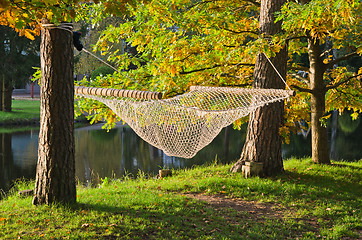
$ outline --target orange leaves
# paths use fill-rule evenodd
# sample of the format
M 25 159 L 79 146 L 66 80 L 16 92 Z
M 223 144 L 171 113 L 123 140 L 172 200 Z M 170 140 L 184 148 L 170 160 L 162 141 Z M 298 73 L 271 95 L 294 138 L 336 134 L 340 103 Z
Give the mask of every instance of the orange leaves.
M 34 39 L 34 36 L 41 34 L 38 25 L 42 18 L 46 18 L 54 23 L 58 23 L 64 21 L 69 21 L 74 18 L 76 14 L 75 9 L 77 6 L 78 1 L 70 0 L 61 1 L 55 0 L 39 1 L 41 0 L 27 1 L 10 1 L 0 0 L 0 24 L 8 26 L 15 29 L 16 31 L 30 39 Z
M 19 35 L 23 35 L 22 34 L 26 37 L 32 40 L 36 39 L 35 38 L 34 35 L 39 35 L 39 31 L 40 33 L 39 29 L 32 30 L 30 29 L 25 29 L 19 33 L 21 34 Z
M 8 7 L 9 5 L 9 1 L 5 0 L 0 0 L 0 10 L 1 10 Z

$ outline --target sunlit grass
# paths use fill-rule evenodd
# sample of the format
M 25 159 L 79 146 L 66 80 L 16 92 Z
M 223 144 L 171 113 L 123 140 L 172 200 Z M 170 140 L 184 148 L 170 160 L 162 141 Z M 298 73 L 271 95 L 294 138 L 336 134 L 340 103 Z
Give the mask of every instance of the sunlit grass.
M 3 123 L 12 123 L 21 122 L 32 121 L 40 118 L 40 101 L 38 100 L 20 100 L 14 99 L 12 102 L 12 111 L 10 112 L 0 112 L 0 122 Z
M 163 179 L 148 178 L 141 172 L 138 178 L 132 180 L 128 177 L 118 180 L 105 180 L 96 188 L 78 187 L 77 204 L 73 206 L 41 206 L 35 207 L 31 205 L 31 197 L 21 198 L 16 195 L 15 191 L 0 202 L 0 239 L 12 239 L 20 237 L 24 239 L 60 238 L 79 239 L 289 239 L 325 239 L 359 238 L 361 230 L 361 195 L 362 161 L 352 163 L 336 162 L 328 166 L 317 165 L 306 159 L 285 161 L 285 174 L 276 177 L 263 179 L 259 178 L 244 179 L 240 174 L 229 173 L 230 165 L 219 165 L 215 164 L 174 171 L 173 176 Z M 242 199 L 271 205 L 272 209 L 281 213 L 281 217 L 269 216 L 254 217 L 253 212 L 241 211 L 231 208 L 218 208 L 182 195 L 190 192 L 209 195 L 216 195 L 231 199 Z M 21 190 L 31 187 L 25 183 L 17 183 Z

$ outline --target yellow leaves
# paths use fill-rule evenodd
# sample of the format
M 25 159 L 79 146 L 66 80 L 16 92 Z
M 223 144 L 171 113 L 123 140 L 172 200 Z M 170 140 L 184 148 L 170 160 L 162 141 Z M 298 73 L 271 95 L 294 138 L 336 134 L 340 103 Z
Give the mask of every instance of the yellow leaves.
M 30 39 L 34 39 L 34 35 L 37 35 L 37 32 L 24 31 L 24 29 L 34 29 L 34 26 L 38 25 L 38 24 L 42 18 L 46 18 L 54 23 L 58 23 L 64 21 L 69 21 L 73 19 L 76 15 L 75 10 L 80 1 L 60 1 L 56 0 L 38 1 L 12 1 L 0 0 L 0 8 L 4 8 L 0 12 L 0 24 L 9 26 L 24 35 Z
M 172 65 L 170 69 L 170 72 L 172 77 L 176 75 L 177 71 L 177 67 L 174 65 Z
M 359 116 L 359 113 L 358 112 L 354 112 L 351 114 L 352 120 L 356 120 Z
M 43 17 L 46 17 L 50 22 L 52 20 L 54 13 L 50 11 L 46 11 L 45 16 Z
M 322 61 L 324 62 L 322 63 L 326 64 L 332 60 L 333 60 L 333 55 L 330 55 Z
M 25 37 L 29 38 L 30 40 L 34 40 L 35 38 L 32 33 L 34 31 L 28 30 L 30 29 L 25 29 L 24 32 Z
M 358 47 L 356 52 L 358 53 L 356 54 L 362 55 L 362 46 L 360 46 Z M 361 69 L 360 68 L 360 70 L 361 70 Z
M 58 1 L 56 0 L 45 0 L 44 3 L 48 5 L 53 5 L 58 3 Z

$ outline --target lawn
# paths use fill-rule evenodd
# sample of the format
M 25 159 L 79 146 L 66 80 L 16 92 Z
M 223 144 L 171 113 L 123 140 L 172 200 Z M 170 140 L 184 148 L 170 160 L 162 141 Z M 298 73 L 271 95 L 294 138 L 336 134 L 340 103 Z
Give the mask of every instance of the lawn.
M 25 123 L 34 121 L 39 120 L 40 116 L 40 101 L 38 100 L 20 100 L 14 99 L 12 102 L 12 112 L 0 112 L 0 123 L 5 124 Z
M 173 176 L 161 179 L 145 176 L 141 171 L 135 179 L 129 176 L 116 180 L 103 179 L 101 184 L 95 188 L 78 186 L 77 204 L 66 206 L 57 205 L 36 207 L 31 205 L 31 197 L 21 198 L 16 195 L 17 190 L 32 187 L 33 184 L 19 182 L 13 192 L 0 201 L 0 239 L 172 239 L 361 239 L 362 160 L 355 162 L 335 162 L 327 166 L 313 164 L 310 159 L 293 159 L 285 161 L 285 174 L 270 178 L 253 178 L 245 179 L 239 174 L 229 173 L 230 165 L 213 164 L 184 170 L 175 170 Z

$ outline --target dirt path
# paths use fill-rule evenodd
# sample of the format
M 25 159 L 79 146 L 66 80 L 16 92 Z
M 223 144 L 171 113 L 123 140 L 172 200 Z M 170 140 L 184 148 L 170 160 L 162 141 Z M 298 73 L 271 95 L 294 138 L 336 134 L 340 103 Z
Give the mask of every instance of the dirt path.
M 284 218 L 284 213 L 280 206 L 270 203 L 258 203 L 254 201 L 249 201 L 238 199 L 234 199 L 226 198 L 222 195 L 206 195 L 194 193 L 186 193 L 182 195 L 198 200 L 206 202 L 207 204 L 215 209 L 227 208 L 231 208 L 237 211 L 246 212 L 250 213 L 249 216 L 253 219 L 267 218 L 282 219 Z

